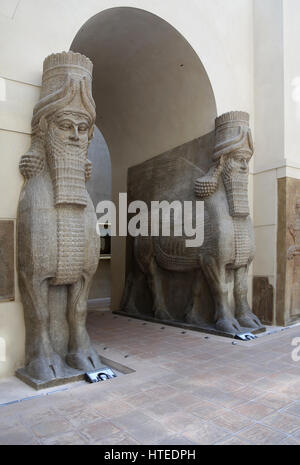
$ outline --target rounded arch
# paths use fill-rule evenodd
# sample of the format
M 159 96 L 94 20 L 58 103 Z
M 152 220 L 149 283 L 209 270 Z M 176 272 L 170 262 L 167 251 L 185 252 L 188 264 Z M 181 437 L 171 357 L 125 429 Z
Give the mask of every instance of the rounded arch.
M 119 164 L 129 151 L 134 154 L 137 162 L 155 155 L 208 132 L 213 128 L 214 120 L 217 113 L 214 95 L 208 76 L 198 56 L 190 45 L 176 29 L 164 20 L 147 11 L 129 7 L 117 7 L 100 12 L 88 20 L 77 33 L 70 48 L 89 57 L 94 62 L 93 79 L 93 93 L 97 108 L 97 125 L 102 132 L 109 146 L 113 163 L 114 153 L 118 153 Z
M 97 118 L 96 123 L 105 138 L 110 152 L 112 168 L 112 198 L 117 203 L 119 192 L 127 192 L 127 168 L 209 132 L 214 128 L 214 120 L 217 115 L 217 109 L 213 90 L 208 76 L 200 59 L 186 39 L 170 24 L 152 13 L 141 9 L 128 7 L 115 7 L 101 12 L 92 17 L 80 28 L 71 45 L 71 50 L 82 53 L 90 58 L 94 64 L 93 77 L 93 94 L 97 109 Z M 124 284 L 125 274 L 125 238 L 115 238 L 112 242 L 112 309 L 118 308 Z

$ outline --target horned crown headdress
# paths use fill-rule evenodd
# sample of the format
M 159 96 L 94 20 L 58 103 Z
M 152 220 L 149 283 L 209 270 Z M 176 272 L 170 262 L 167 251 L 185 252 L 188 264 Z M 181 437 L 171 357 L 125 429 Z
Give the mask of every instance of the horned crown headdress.
M 222 166 L 223 156 L 229 155 L 239 150 L 248 151 L 252 156 L 253 152 L 253 143 L 251 133 L 249 126 L 249 114 L 241 111 L 234 111 L 223 114 L 215 119 L 215 143 L 212 158 L 215 163 L 206 174 L 195 181 L 195 192 L 196 196 L 202 199 L 207 198 L 214 193 L 217 189 L 220 175 L 222 171 Z
M 74 110 L 79 107 L 88 117 L 93 125 L 96 116 L 95 109 L 95 104 L 92 95 L 91 86 L 92 88 L 92 74 L 93 64 L 89 59 L 83 55 L 69 51 L 50 55 L 44 60 L 43 67 L 43 76 L 42 81 L 41 96 L 33 111 L 32 126 L 33 135 L 37 132 L 39 123 L 41 118 L 46 118 L 60 109 L 70 104 L 74 105 Z
M 223 155 L 227 155 L 242 148 L 248 150 L 252 156 L 253 150 L 253 143 L 251 133 L 249 126 L 249 114 L 241 111 L 233 111 L 224 114 L 216 118 L 215 123 L 215 144 L 213 156 L 213 160 L 216 161 L 220 159 Z
M 89 141 L 92 137 L 94 124 L 96 118 L 95 105 L 92 95 L 92 74 L 93 64 L 89 59 L 83 55 L 70 51 L 50 55 L 44 60 L 41 92 L 41 96 L 33 111 L 32 123 L 32 143 L 28 152 L 22 156 L 20 163 L 20 173 L 27 179 L 38 174 L 42 171 L 45 164 L 43 142 L 40 129 L 44 124 L 45 120 L 59 110 L 68 107 L 77 112 L 83 113 L 90 120 Z

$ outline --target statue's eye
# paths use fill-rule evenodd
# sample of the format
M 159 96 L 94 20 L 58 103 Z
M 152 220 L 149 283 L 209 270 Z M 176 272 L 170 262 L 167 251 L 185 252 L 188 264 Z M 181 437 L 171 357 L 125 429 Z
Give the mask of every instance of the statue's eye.
M 64 122 L 59 125 L 60 129 L 66 130 L 71 129 L 72 125 L 71 124 L 67 122 Z
M 80 124 L 78 128 L 80 132 L 83 132 L 87 130 L 88 128 L 89 127 L 85 124 Z

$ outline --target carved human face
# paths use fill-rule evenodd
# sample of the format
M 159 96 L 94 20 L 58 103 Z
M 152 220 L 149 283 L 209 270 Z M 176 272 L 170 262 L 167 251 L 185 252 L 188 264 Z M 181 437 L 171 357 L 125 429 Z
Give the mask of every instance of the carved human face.
M 49 124 L 49 130 L 52 131 L 53 136 L 66 146 L 82 148 L 80 147 L 87 147 L 88 143 L 90 126 L 88 118 L 81 113 L 67 111 L 56 114 Z
M 249 162 L 251 158 L 251 154 L 249 152 L 245 151 L 239 151 L 232 153 L 228 158 L 227 156 L 226 164 L 230 166 L 230 170 L 233 175 L 244 174 L 248 174 L 249 170 Z
M 82 113 L 65 110 L 54 115 L 48 123 L 48 126 L 45 139 L 45 147 L 47 156 L 47 160 L 54 188 L 54 197 L 55 205 L 64 204 L 76 204 L 85 206 L 87 201 L 85 184 L 88 164 L 87 156 L 88 152 L 89 134 L 90 126 L 88 118 Z

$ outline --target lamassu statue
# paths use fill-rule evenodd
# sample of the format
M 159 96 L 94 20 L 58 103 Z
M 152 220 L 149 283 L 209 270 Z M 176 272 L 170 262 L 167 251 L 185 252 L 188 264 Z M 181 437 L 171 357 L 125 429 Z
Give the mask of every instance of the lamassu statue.
M 86 328 L 87 300 L 91 281 L 98 264 L 100 243 L 96 231 L 96 215 L 85 185 L 91 173 L 91 164 L 87 157 L 89 144 L 92 138 L 95 119 L 95 104 L 91 94 L 92 62 L 80 53 L 64 52 L 48 56 L 44 62 L 41 96 L 33 111 L 32 126 L 32 144 L 29 150 L 21 159 L 20 170 L 26 181 L 21 193 L 18 211 L 18 266 L 20 290 L 24 308 L 26 329 L 26 359 L 25 370 L 28 376 L 38 380 L 48 380 L 65 377 L 69 366 L 78 370 L 89 371 L 101 366 L 99 358 L 92 346 Z
M 153 162 L 152 171 L 148 168 L 149 172 L 158 173 L 151 178 L 155 198 L 161 198 L 161 181 L 157 181 L 160 170 L 167 170 L 169 192 L 165 190 L 163 196 L 177 196 L 181 185 L 187 186 L 182 188 L 180 196 L 171 200 L 189 200 L 193 198 L 204 201 L 204 242 L 201 247 L 189 248 L 185 246 L 185 237 L 135 237 L 134 242 L 134 259 L 139 269 L 147 278 L 148 287 L 152 296 L 154 318 L 160 320 L 177 320 L 201 327 L 209 325 L 219 332 L 234 334 L 263 328 L 260 321 L 251 311 L 247 300 L 248 284 L 248 270 L 254 256 L 254 238 L 248 203 L 248 165 L 253 153 L 253 146 L 249 124 L 249 114 L 242 112 L 229 112 L 216 119 L 211 165 L 207 173 L 190 182 L 191 176 L 182 169 L 177 168 L 172 179 L 170 164 L 179 164 L 188 153 L 194 153 L 194 162 L 197 163 L 198 149 L 209 137 L 196 140 L 162 156 L 162 161 L 157 157 Z M 137 303 L 136 296 L 138 292 L 131 273 L 128 277 L 123 302 L 123 312 L 142 315 L 145 304 Z M 182 301 L 185 293 L 189 292 L 188 282 L 184 275 L 193 272 L 192 305 L 184 310 L 181 315 L 174 317 L 173 310 L 177 303 L 169 289 L 171 280 L 178 280 L 174 291 Z M 176 278 L 176 273 L 180 274 L 181 278 Z M 142 168 L 138 173 L 142 176 Z M 167 276 L 165 270 L 169 272 Z
M 262 326 L 259 320 L 251 311 L 247 300 L 248 284 L 248 269 L 254 257 L 254 237 L 248 202 L 248 180 L 249 172 L 248 165 L 253 153 L 253 145 L 249 123 L 249 114 L 242 112 L 229 112 L 216 119 L 215 146 L 213 157 L 215 164 L 207 175 L 197 180 L 195 184 L 195 195 L 205 201 L 205 241 L 200 251 L 200 264 L 211 291 L 214 300 L 216 328 L 229 333 L 242 327 L 256 329 Z M 228 299 L 228 283 L 233 280 L 234 311 L 230 310 Z M 193 309 L 189 317 L 191 321 L 197 321 L 198 315 L 197 309 Z

